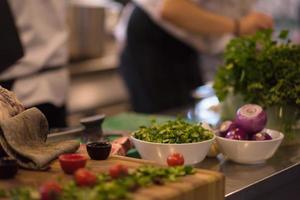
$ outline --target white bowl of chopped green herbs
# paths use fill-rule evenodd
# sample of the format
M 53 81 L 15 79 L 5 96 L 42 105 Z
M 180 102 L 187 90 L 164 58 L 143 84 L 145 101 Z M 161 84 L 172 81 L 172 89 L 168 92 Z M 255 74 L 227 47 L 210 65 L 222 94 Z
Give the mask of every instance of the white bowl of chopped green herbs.
M 179 153 L 183 155 L 185 161 L 184 164 L 187 165 L 192 165 L 200 162 L 204 159 L 208 152 L 211 145 L 215 139 L 215 135 L 212 130 L 208 127 L 201 124 L 193 124 L 186 121 L 182 119 L 178 119 L 166 122 L 161 124 L 153 123 L 149 127 L 144 126 L 140 127 L 140 129 L 132 133 L 131 138 L 134 145 L 143 159 L 155 161 L 158 163 L 165 165 L 167 164 L 167 157 L 174 153 Z

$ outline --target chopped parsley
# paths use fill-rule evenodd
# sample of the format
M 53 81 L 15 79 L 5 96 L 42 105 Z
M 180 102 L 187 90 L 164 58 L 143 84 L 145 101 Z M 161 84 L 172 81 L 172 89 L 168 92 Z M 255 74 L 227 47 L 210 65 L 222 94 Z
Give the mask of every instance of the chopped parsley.
M 138 130 L 133 133 L 133 136 L 138 139 L 145 141 L 159 143 L 168 143 L 170 144 L 177 143 L 175 144 L 200 142 L 206 140 L 212 139 L 213 135 L 212 131 L 205 128 L 200 124 L 192 124 L 187 122 L 182 119 L 178 119 L 166 122 L 158 125 L 155 121 L 149 127 L 143 126 Z

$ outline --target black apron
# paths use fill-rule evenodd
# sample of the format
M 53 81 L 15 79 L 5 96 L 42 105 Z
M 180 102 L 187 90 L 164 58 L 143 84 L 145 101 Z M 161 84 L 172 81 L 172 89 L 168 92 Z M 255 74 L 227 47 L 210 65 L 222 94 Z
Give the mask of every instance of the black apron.
M 131 14 L 127 30 L 127 39 L 126 44 L 121 55 L 120 64 L 120 71 L 123 78 L 128 89 L 132 106 L 134 111 L 148 113 L 158 112 L 190 104 L 193 100 L 191 96 L 191 91 L 202 84 L 198 65 L 199 61 L 198 53 L 192 48 L 165 31 L 161 27 L 154 23 L 144 11 L 136 6 Z
M 13 16 L 8 3 L 7 0 L 0 0 L 0 73 L 7 69 L 9 67 L 13 64 L 24 55 L 23 49 L 14 20 Z

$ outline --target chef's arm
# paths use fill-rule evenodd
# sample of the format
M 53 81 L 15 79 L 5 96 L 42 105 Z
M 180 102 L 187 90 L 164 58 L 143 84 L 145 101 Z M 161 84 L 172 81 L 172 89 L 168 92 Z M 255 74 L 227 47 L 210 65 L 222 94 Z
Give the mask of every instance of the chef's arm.
M 273 28 L 273 21 L 271 17 L 261 13 L 253 12 L 246 16 L 240 19 L 234 19 L 213 13 L 204 9 L 200 7 L 190 0 L 163 0 L 162 6 L 160 12 L 161 18 L 181 28 L 193 33 L 205 35 L 221 35 L 226 33 L 249 34 L 253 33 L 260 29 Z

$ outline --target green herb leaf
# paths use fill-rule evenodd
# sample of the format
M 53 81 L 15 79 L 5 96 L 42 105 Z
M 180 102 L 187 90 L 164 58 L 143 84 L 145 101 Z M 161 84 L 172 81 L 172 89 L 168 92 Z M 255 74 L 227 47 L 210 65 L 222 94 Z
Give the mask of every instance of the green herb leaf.
M 282 39 L 287 39 L 289 32 L 288 30 L 282 30 L 279 35 L 279 38 Z

